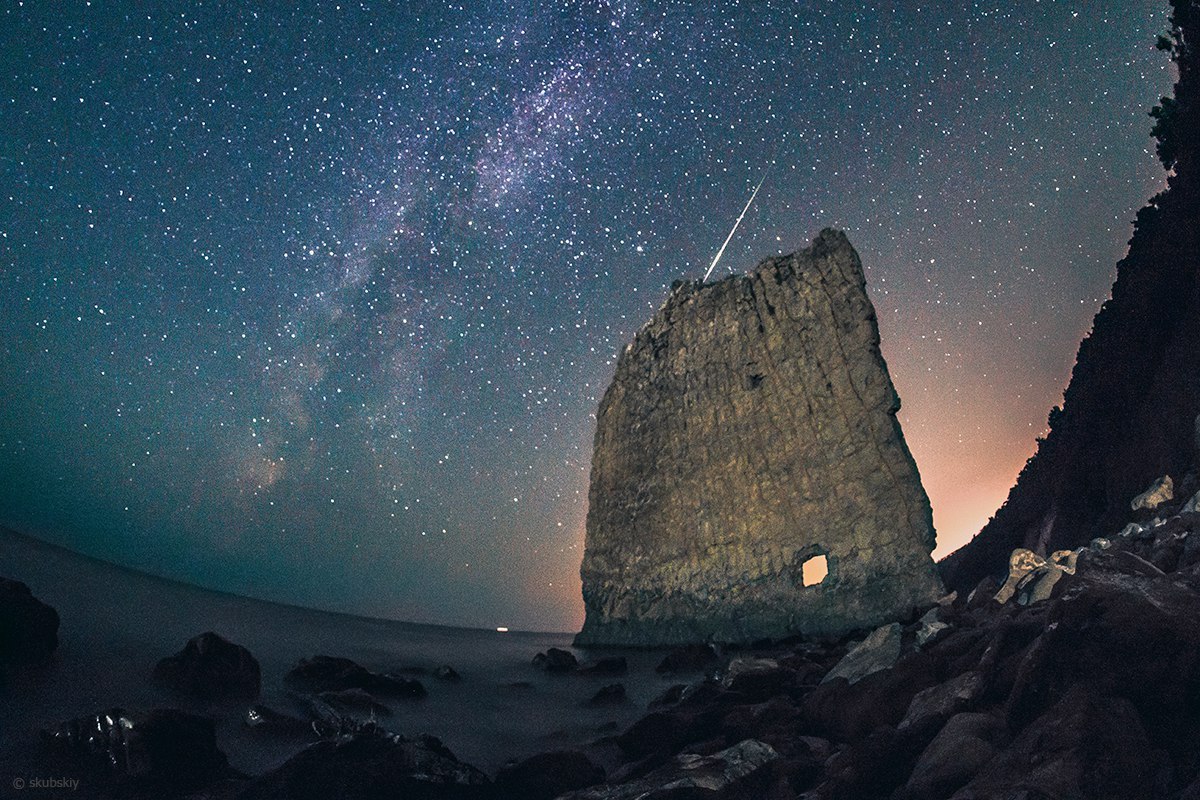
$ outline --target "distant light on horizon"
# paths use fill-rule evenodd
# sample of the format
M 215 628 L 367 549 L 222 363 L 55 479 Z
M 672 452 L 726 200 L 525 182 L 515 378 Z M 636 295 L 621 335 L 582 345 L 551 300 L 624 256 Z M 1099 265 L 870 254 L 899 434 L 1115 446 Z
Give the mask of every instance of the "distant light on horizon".
M 509 627 L 500 626 L 496 628 L 496 631 L 501 633 L 505 633 L 509 632 Z

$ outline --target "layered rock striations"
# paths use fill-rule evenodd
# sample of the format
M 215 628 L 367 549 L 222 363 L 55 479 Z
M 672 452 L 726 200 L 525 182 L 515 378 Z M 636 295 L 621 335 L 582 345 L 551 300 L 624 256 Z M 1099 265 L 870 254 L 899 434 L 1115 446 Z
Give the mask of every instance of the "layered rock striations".
M 835 634 L 892 620 L 936 599 L 942 590 L 930 554 L 935 542 L 930 505 L 895 415 L 900 405 L 879 348 L 879 332 L 858 256 L 843 233 L 824 229 L 808 249 L 762 262 L 753 272 L 712 283 L 677 283 L 665 304 L 621 355 L 613 381 L 600 404 L 591 474 L 585 555 L 581 570 L 587 617 L 577 644 L 658 645 L 708 640 L 745 641 L 799 634 Z M 821 582 L 805 586 L 805 562 L 823 556 L 828 573 Z

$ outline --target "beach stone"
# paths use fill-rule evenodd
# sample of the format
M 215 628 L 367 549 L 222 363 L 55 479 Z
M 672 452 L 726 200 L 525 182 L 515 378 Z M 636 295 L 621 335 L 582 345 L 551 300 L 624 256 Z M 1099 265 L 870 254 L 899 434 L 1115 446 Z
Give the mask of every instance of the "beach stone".
M 627 695 L 624 685 L 620 683 L 614 683 L 602 687 L 587 701 L 587 705 L 594 707 L 612 705 L 618 705 L 627 701 Z
M 918 622 L 919 626 L 916 633 L 916 643 L 918 647 L 923 647 L 937 640 L 945 632 L 952 627 L 938 618 L 939 610 L 943 606 L 939 606 L 929 610 Z
M 535 655 L 532 661 L 533 665 L 548 672 L 557 673 L 572 671 L 578 667 L 578 661 L 574 655 L 568 651 L 551 647 L 546 652 Z
M 577 751 L 557 751 L 535 755 L 516 763 L 505 765 L 497 774 L 495 784 L 499 796 L 534 800 L 552 800 L 567 792 L 591 786 L 604 780 L 605 772 L 585 755 Z
M 136 791 L 136 796 L 169 797 L 238 775 L 229 766 L 226 756 L 217 746 L 214 723 L 209 719 L 175 709 L 155 709 L 143 712 L 133 712 L 115 708 L 107 711 L 69 721 L 43 733 L 43 741 L 48 752 L 83 777 L 87 788 L 103 787 L 123 796 Z
M 210 631 L 191 638 L 179 653 L 161 659 L 155 667 L 153 675 L 155 681 L 181 693 L 206 700 L 234 699 L 238 698 L 251 699 L 258 697 L 261 686 L 261 672 L 259 663 L 246 648 L 233 643 Z
M 461 676 L 457 671 L 448 665 L 440 665 L 433 670 L 433 677 L 448 682 L 457 682 L 461 681 Z
M 427 690 L 418 680 L 399 676 L 375 673 L 368 670 L 350 659 L 318 655 L 310 659 L 302 659 L 284 678 L 285 683 L 292 687 L 318 694 L 322 692 L 335 692 L 347 689 L 359 689 L 383 696 L 417 698 L 426 696 Z
M 877 629 L 861 642 L 851 649 L 823 679 L 821 683 L 826 683 L 838 678 L 845 678 L 851 685 L 871 674 L 893 666 L 899 657 L 901 649 L 901 626 L 896 622 Z
M 734 792 L 737 786 L 779 758 L 779 754 L 767 744 L 753 739 L 748 739 L 708 756 L 685 752 L 677 756 L 668 764 L 653 771 L 641 779 L 617 784 L 604 784 L 562 795 L 560 800 L 666 800 L 672 798 L 724 797 L 723 792 Z
M 952 716 L 922 753 L 902 791 L 898 793 L 898 800 L 922 800 L 935 797 L 947 797 L 974 777 L 996 754 L 1004 735 L 1004 724 L 992 715 L 966 712 Z
M 40 662 L 46 660 L 58 646 L 59 617 L 55 609 L 34 597 L 28 586 L 22 582 L 0 577 L 0 667 L 5 665 Z
M 432 736 L 404 737 L 368 728 L 362 732 L 312 744 L 275 769 L 253 780 L 240 796 L 239 800 L 371 800 L 386 798 L 489 800 L 494 797 L 490 780 L 478 769 L 457 759 L 439 740 Z
M 1151 484 L 1145 491 L 1135 497 L 1131 503 L 1132 510 L 1153 509 L 1174 498 L 1174 484 L 1170 475 L 1164 475 Z
M 576 645 L 668 645 L 707 641 L 750 642 L 799 634 L 839 635 L 899 619 L 945 594 L 929 554 L 935 543 L 930 506 L 896 416 L 900 404 L 879 349 L 879 331 L 858 256 L 843 233 L 826 228 L 807 249 L 764 261 L 749 273 L 711 282 L 680 282 L 622 354 L 598 411 L 582 572 L 586 619 Z M 822 581 L 805 586 L 804 564 L 823 557 L 828 573 Z

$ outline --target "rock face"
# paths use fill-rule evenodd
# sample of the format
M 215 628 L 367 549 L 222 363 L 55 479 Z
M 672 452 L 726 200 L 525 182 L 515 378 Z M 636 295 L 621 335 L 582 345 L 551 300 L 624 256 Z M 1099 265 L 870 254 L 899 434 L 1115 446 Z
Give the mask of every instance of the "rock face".
M 930 505 L 896 418 L 899 402 L 880 352 L 878 328 L 858 256 L 843 233 L 826 229 L 806 250 L 763 261 L 753 272 L 712 283 L 677 283 L 665 304 L 621 355 L 613 381 L 600 404 L 591 475 L 585 554 L 581 570 L 587 617 L 577 644 L 661 645 L 713 640 L 735 642 L 798 634 L 836 634 L 889 622 L 937 599 L 942 589 L 929 554 L 935 544 Z M 803 564 L 823 555 L 829 572 L 820 584 L 804 586 Z

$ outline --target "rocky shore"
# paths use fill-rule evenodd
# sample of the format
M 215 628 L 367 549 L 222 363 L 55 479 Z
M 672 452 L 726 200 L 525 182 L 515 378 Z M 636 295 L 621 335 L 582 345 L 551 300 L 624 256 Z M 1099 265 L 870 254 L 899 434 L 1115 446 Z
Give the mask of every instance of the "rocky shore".
M 427 681 L 446 681 L 469 693 L 473 687 L 448 664 L 421 674 L 380 674 L 335 655 L 302 659 L 283 681 L 309 712 L 298 716 L 256 703 L 261 673 L 250 649 L 205 632 L 158 662 L 152 674 L 182 698 L 218 698 L 258 736 L 294 738 L 298 753 L 265 775 L 242 775 L 217 746 L 213 718 L 178 709 L 81 709 L 82 716 L 42 733 L 39 755 L 46 772 L 79 782 L 72 797 L 191 798 L 498 798 L 594 800 L 705 798 L 1068 798 L 1200 798 L 1200 501 L 1192 494 L 1159 492 L 1132 514 L 1123 530 L 1080 549 L 1040 557 L 1028 551 L 1014 551 L 1008 576 L 989 576 L 967 595 L 949 595 L 914 619 L 830 641 L 801 640 L 724 650 L 701 644 L 664 653 L 658 670 L 677 679 L 637 722 L 578 749 L 547 751 L 489 774 L 461 761 L 437 739 L 410 730 L 388 708 L 422 696 Z M 11 580 L 3 584 L 5 662 L 27 668 L 50 655 L 58 616 Z M 570 651 L 531 653 L 530 671 L 602 676 L 604 685 L 587 703 L 623 702 L 628 661 L 615 656 L 581 663 Z

